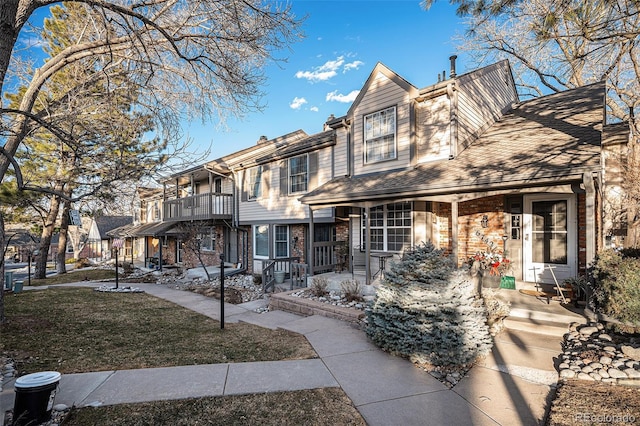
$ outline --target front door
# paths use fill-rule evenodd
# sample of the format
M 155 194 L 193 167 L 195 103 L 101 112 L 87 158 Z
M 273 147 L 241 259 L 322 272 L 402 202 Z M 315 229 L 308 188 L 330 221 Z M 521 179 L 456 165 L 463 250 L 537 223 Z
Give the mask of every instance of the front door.
M 524 218 L 523 222 L 524 246 L 524 271 L 525 280 L 531 282 L 554 284 L 554 275 L 560 285 L 565 278 L 575 277 L 577 266 L 577 234 L 576 203 L 574 194 L 560 194 L 554 195 L 545 194 L 524 196 Z

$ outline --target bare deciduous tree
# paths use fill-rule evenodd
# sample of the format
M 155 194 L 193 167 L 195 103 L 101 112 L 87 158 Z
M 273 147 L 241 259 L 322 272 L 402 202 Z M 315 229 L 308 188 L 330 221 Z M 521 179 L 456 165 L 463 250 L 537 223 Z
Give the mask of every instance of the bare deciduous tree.
M 640 165 L 640 122 L 635 118 L 640 107 L 640 3 L 635 0 L 453 0 L 458 7 L 458 14 L 467 17 L 465 34 L 460 37 L 459 47 L 474 59 L 478 66 L 506 58 L 510 60 L 521 96 L 537 96 L 545 93 L 561 91 L 603 81 L 607 82 L 607 114 L 609 122 L 624 122 L 629 124 L 631 135 L 623 182 L 625 199 L 621 204 L 627 206 L 628 245 L 639 245 L 640 241 L 632 236 L 640 234 L 632 229 L 640 227 L 640 210 L 637 206 L 640 199 L 637 170 Z M 426 0 L 421 3 L 428 9 L 435 0 Z
M 264 81 L 264 68 L 268 63 L 279 60 L 275 55 L 300 37 L 298 30 L 299 22 L 292 14 L 288 6 L 261 0 L 69 0 L 69 3 L 86 5 L 92 11 L 84 25 L 82 37 L 53 53 L 51 58 L 32 73 L 14 109 L 3 104 L 0 110 L 0 140 L 4 141 L 0 157 L 0 184 L 12 166 L 20 188 L 24 189 L 15 156 L 20 144 L 36 129 L 45 129 L 63 141 L 67 135 L 59 128 L 33 111 L 41 92 L 60 72 L 81 61 L 93 61 L 96 78 L 106 78 L 111 84 L 115 69 L 121 70 L 136 87 L 135 110 L 141 114 L 153 118 L 153 130 L 165 140 L 175 139 L 182 118 L 215 119 L 222 124 L 228 115 L 239 116 L 248 111 L 260 108 L 261 86 Z M 0 101 L 5 99 L 8 76 L 17 62 L 13 52 L 19 35 L 36 9 L 53 5 L 58 0 L 3 0 L 0 4 Z M 65 197 L 64 188 L 55 186 L 45 191 Z M 0 292 L 0 322 L 4 320 L 4 304 Z M 4 259 L 0 259 L 0 273 L 4 269 Z M 0 242 L 3 238 L 4 226 L 0 230 Z M 0 274 L 0 285 L 4 277 Z

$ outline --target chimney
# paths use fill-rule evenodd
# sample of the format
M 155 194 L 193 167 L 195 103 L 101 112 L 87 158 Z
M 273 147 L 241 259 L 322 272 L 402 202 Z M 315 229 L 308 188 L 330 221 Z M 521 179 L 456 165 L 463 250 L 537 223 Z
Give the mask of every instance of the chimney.
M 450 78 L 455 78 L 456 76 L 456 61 L 457 57 L 456 55 L 452 55 L 449 59 L 450 59 L 450 68 L 451 66 L 450 73 Z
M 262 135 L 257 142 L 257 144 L 261 144 L 267 142 L 268 140 L 266 136 L 264 135 Z

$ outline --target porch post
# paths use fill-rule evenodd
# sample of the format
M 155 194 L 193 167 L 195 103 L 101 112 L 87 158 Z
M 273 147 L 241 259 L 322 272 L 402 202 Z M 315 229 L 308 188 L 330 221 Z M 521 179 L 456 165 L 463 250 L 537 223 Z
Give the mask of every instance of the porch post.
M 451 204 L 452 236 L 451 234 L 452 242 L 452 253 L 456 267 L 460 266 L 459 265 L 458 258 L 458 201 L 452 201 Z
M 191 197 L 195 197 L 195 193 L 194 180 L 194 175 L 192 172 L 190 175 L 190 183 L 191 193 Z M 191 211 L 190 215 L 193 216 L 195 213 L 195 207 L 194 209 L 195 203 L 195 198 L 192 198 L 191 201 L 191 205 L 193 207 L 189 210 Z
M 314 221 L 313 210 L 311 206 L 309 206 L 309 216 L 310 220 L 309 225 L 309 238 L 308 249 L 307 262 L 309 270 L 310 275 L 314 275 L 314 268 L 315 262 L 314 253 L 315 255 L 314 244 L 315 237 L 314 234 Z
M 586 227 L 585 231 L 586 235 L 586 265 L 588 265 L 595 259 L 596 235 L 596 226 L 595 222 L 596 214 L 596 192 L 595 187 L 591 173 L 585 172 L 583 175 L 583 181 L 586 192 L 585 201 Z
M 208 181 L 209 185 L 208 196 L 208 213 L 209 217 L 218 212 L 214 212 L 213 203 L 214 194 L 213 196 L 214 190 L 214 181 L 212 173 L 208 170 Z
M 366 286 L 371 284 L 370 257 L 370 247 L 371 243 L 370 232 L 370 223 L 369 219 L 370 211 L 370 206 L 367 204 L 365 207 L 365 213 L 364 211 L 365 219 L 365 266 Z

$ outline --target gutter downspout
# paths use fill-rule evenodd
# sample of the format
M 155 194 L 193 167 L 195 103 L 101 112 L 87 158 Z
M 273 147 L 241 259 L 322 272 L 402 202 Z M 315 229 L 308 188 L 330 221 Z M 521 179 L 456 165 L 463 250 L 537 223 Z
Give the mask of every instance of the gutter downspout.
M 459 132 L 458 127 L 458 101 L 457 90 L 455 86 L 455 79 L 454 82 L 447 84 L 447 95 L 449 99 L 450 103 L 450 152 L 449 159 L 453 159 L 456 158 L 458 151 L 458 136 Z
M 583 175 L 583 183 L 586 191 L 585 210 L 586 217 L 585 219 L 586 230 L 585 228 L 586 238 L 586 266 L 592 263 L 595 257 L 596 251 L 596 190 L 594 182 L 594 175 L 590 172 L 585 172 Z
M 239 227 L 239 211 L 238 192 L 237 183 L 238 183 L 236 170 L 230 167 L 228 169 L 232 172 L 230 177 L 233 183 L 232 204 L 232 211 L 233 211 L 231 228 L 244 234 L 244 238 L 242 238 L 242 267 L 239 272 L 243 272 L 247 271 L 249 259 L 248 258 L 248 231 Z M 205 169 L 212 173 L 224 178 L 230 178 L 226 176 L 216 171 L 210 170 L 205 165 Z

